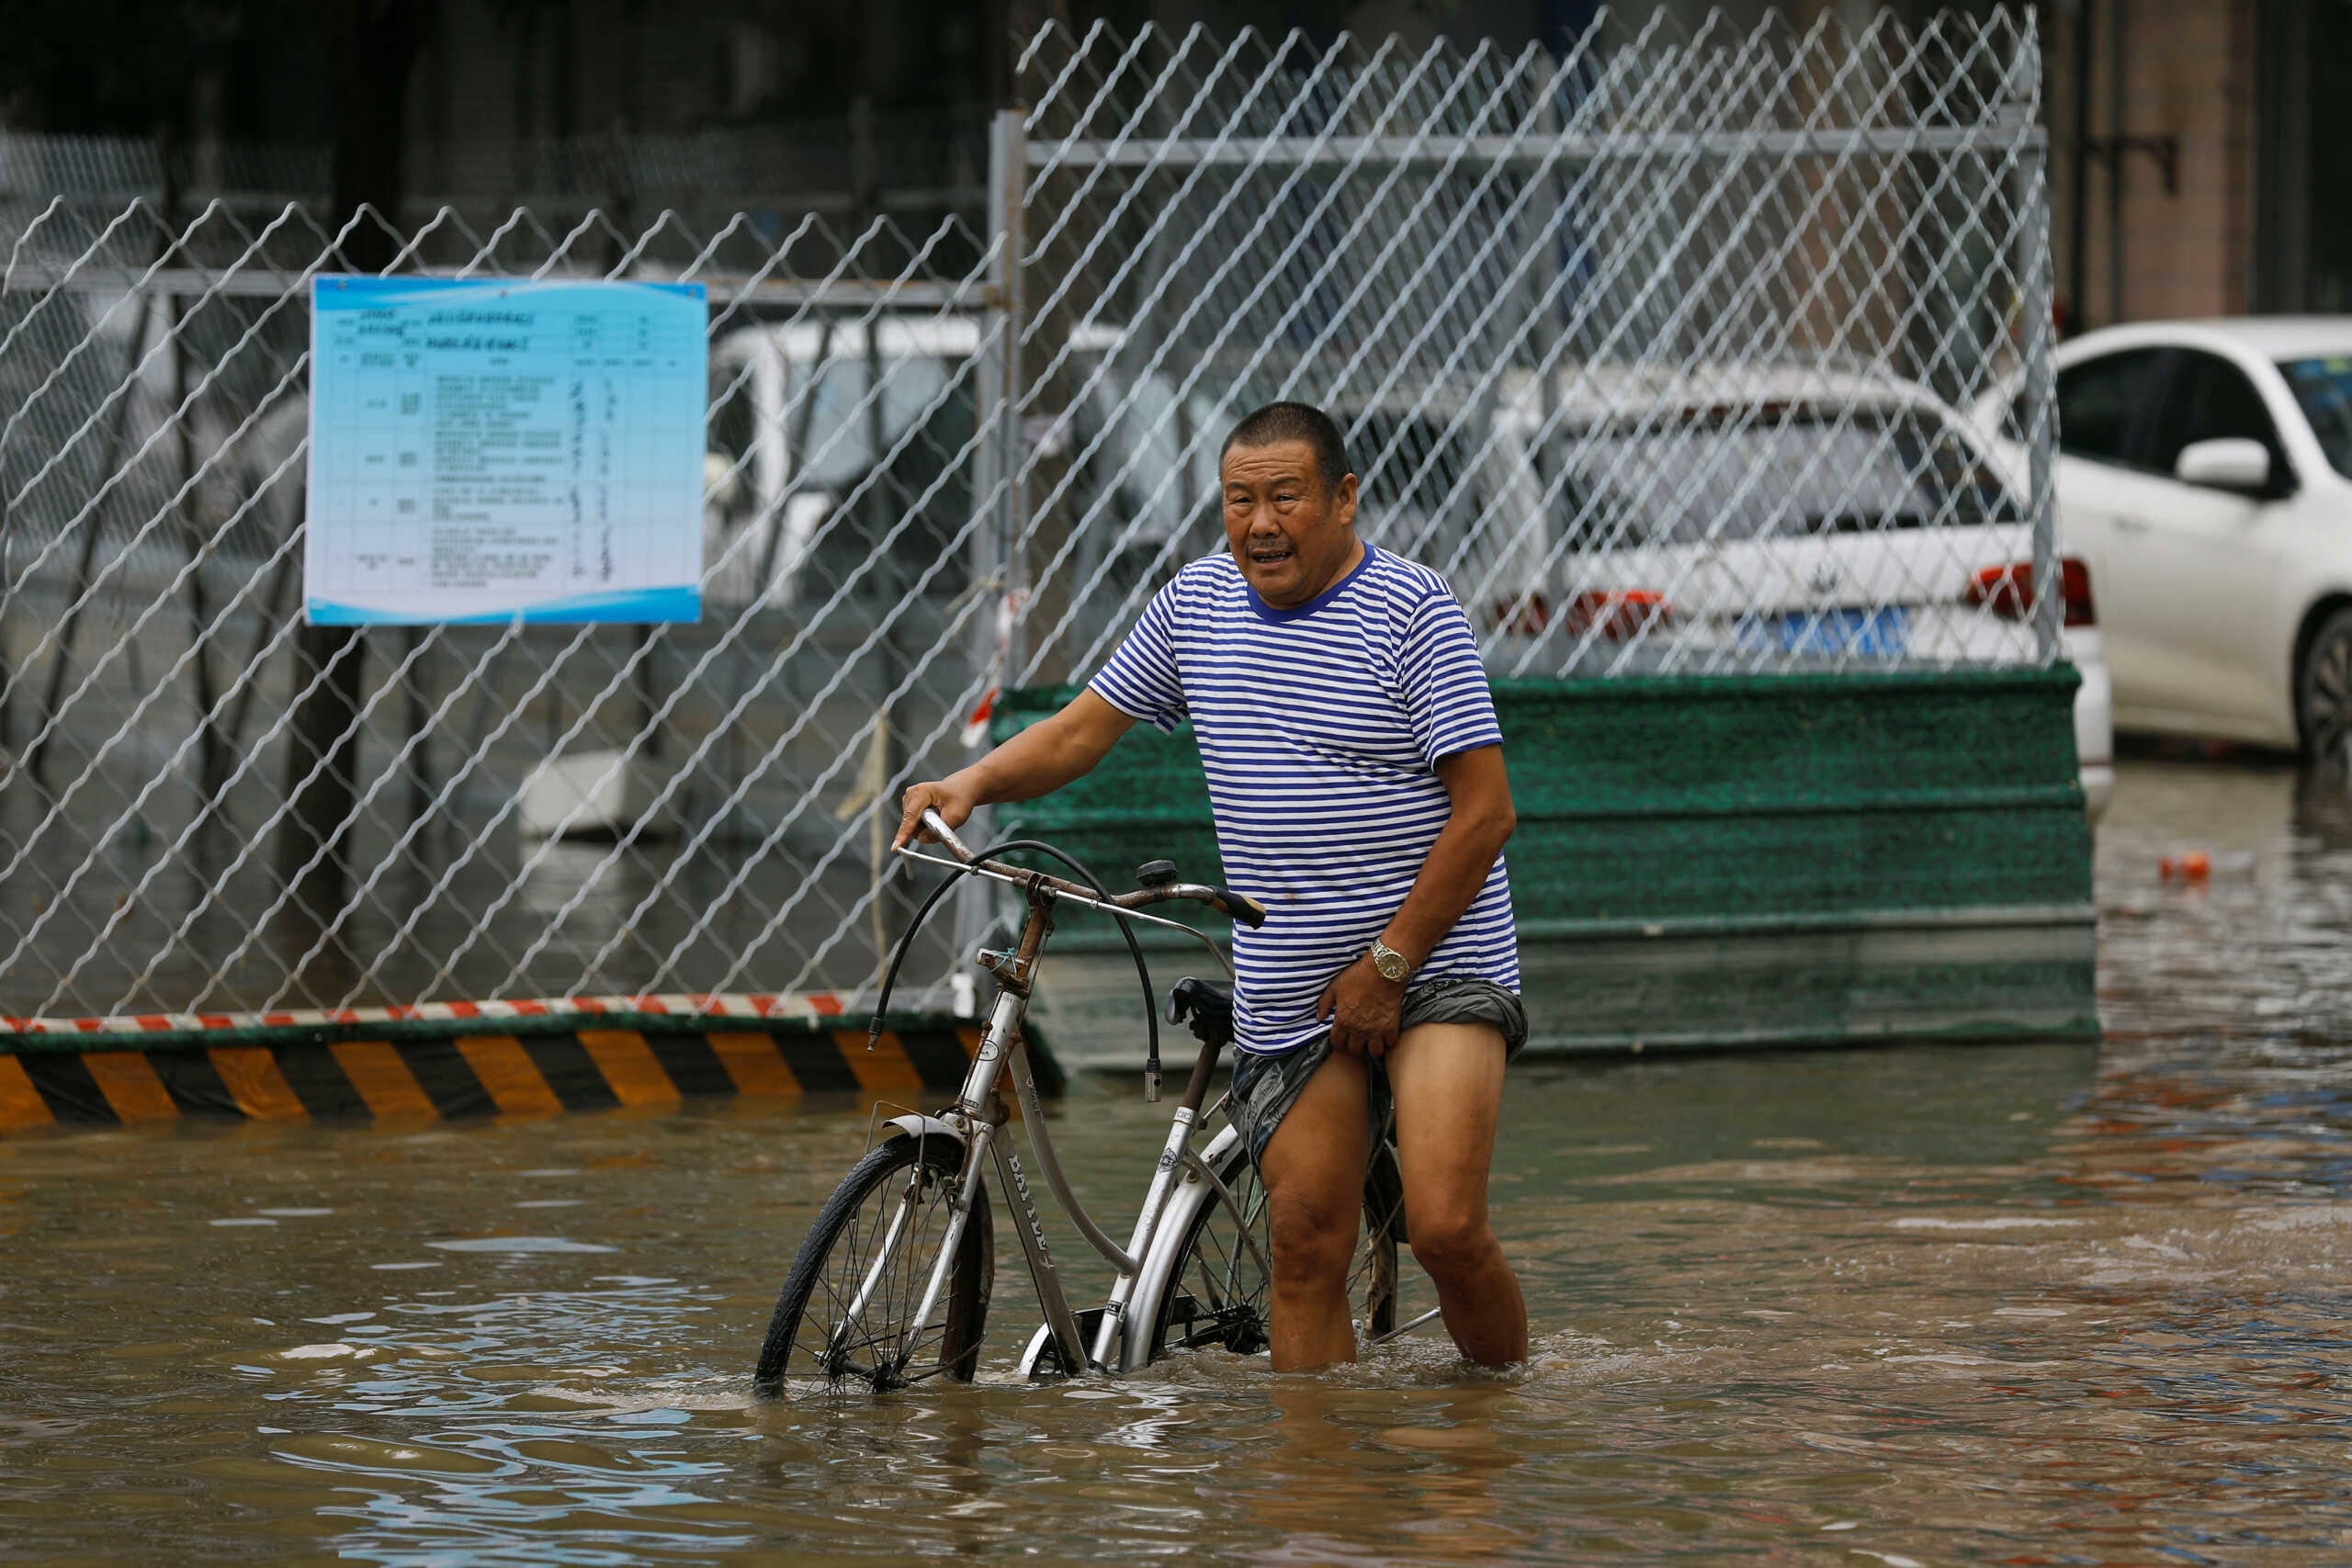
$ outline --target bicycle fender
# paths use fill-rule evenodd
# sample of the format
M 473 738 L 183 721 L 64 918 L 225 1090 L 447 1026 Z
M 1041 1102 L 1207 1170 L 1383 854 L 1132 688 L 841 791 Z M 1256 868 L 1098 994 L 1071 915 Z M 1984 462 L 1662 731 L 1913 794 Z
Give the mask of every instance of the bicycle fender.
M 960 1148 L 967 1147 L 964 1135 L 949 1123 L 936 1116 L 908 1114 L 888 1119 L 882 1125 L 897 1129 L 900 1135 L 920 1138 L 943 1138 L 953 1142 Z
M 1151 1335 L 1166 1292 L 1173 1285 L 1178 1253 L 1200 1209 L 1217 1201 L 1214 1190 L 1204 1180 L 1181 1179 L 1170 1195 L 1158 1228 L 1139 1264 L 1137 1281 L 1126 1307 L 1127 1330 L 1121 1337 L 1119 1371 L 1133 1371 L 1148 1364 Z M 1199 1158 L 1212 1168 L 1238 1139 L 1239 1134 L 1228 1125 L 1197 1153 Z
M 1118 1357 L 1120 1371 L 1136 1371 L 1148 1363 L 1150 1341 L 1165 1293 L 1174 1284 L 1175 1253 L 1202 1207 L 1216 1201 L 1205 1183 L 1193 1181 L 1173 1190 L 1162 1215 L 1160 1229 L 1141 1262 L 1141 1268 L 1125 1313 L 1126 1331 L 1121 1336 Z

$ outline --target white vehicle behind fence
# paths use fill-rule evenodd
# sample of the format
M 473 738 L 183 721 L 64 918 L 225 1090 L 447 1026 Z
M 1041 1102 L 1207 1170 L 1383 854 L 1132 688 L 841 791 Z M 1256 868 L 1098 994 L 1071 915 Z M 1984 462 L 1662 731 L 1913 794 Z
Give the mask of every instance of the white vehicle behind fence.
M 918 483 L 894 485 L 892 499 L 929 516 L 923 537 L 936 544 L 955 536 L 971 513 L 982 322 L 970 315 L 922 315 L 741 327 L 714 341 L 710 353 L 710 442 L 707 455 L 706 593 L 723 604 L 788 605 L 802 588 L 830 517 L 855 499 L 876 466 L 917 457 L 930 466 Z M 1124 339 L 1116 329 L 1080 327 L 1068 340 L 1072 382 L 1082 389 L 1076 431 L 1024 431 L 1024 439 L 1087 447 L 1102 471 L 1080 477 L 1072 498 L 1079 512 L 1111 511 L 1090 530 L 1091 548 L 1153 551 L 1178 533 L 1215 487 L 1214 448 L 1192 442 L 1192 432 L 1213 415 L 1211 401 L 1199 392 L 1180 398 L 1167 377 L 1156 372 L 1121 378 L 1102 364 Z M 1190 474 L 1175 473 L 1188 444 L 1195 448 Z M 878 376 L 880 396 L 867 394 Z
M 2063 345 L 2054 357 L 2059 448 L 2054 475 L 2061 546 L 2092 563 L 2111 649 L 2118 717 L 2127 728 L 2301 749 L 2342 766 L 2352 761 L 2352 316 L 2140 322 L 2087 333 Z M 1978 416 L 2015 453 L 2018 433 L 2015 378 L 1986 397 Z
M 1494 674 L 1546 676 L 2022 664 L 2037 657 L 2030 617 L 2031 532 L 2021 491 L 1968 422 L 1923 387 L 1883 374 L 1792 366 L 1585 367 L 1559 372 L 1548 402 L 1532 375 L 1505 376 L 1483 400 L 1431 390 L 1337 409 L 1363 481 L 1366 536 L 1442 571 L 1470 607 Z M 808 572 L 828 518 L 855 494 L 880 447 L 950 453 L 972 441 L 979 321 L 967 316 L 740 328 L 714 344 L 707 592 L 723 604 L 788 604 Z M 1153 373 L 1123 382 L 1099 372 L 1121 337 L 1106 330 L 1073 340 L 1081 443 L 1098 455 L 1075 503 L 1116 511 L 1101 549 L 1175 562 L 1213 544 L 1216 400 Z M 2093 815 L 2102 810 L 2112 779 L 2109 684 L 2089 572 L 2071 558 L 2062 564 L 2063 651 L 2081 674 L 2075 724 L 2081 781 Z M 970 515 L 969 485 L 940 487 L 927 536 L 946 537 Z M 1162 547 L 1190 527 L 1200 536 L 1171 558 Z M 871 529 L 842 531 L 870 548 Z
M 1398 398 L 1347 411 L 1372 537 L 1444 571 L 1477 620 L 1489 669 L 1498 675 L 1684 673 L 2026 663 L 2037 651 L 2030 620 L 2031 530 L 2022 495 L 1964 419 L 1922 387 L 1886 375 L 1792 367 L 1581 367 L 1558 374 L 1548 410 L 1532 377 L 1507 381 L 1482 419 L 1475 403 Z M 2102 810 L 2113 778 L 2109 692 L 2089 571 L 2073 558 L 2062 563 L 2063 649 L 2082 676 L 2074 713 L 2081 781 L 2093 815 Z

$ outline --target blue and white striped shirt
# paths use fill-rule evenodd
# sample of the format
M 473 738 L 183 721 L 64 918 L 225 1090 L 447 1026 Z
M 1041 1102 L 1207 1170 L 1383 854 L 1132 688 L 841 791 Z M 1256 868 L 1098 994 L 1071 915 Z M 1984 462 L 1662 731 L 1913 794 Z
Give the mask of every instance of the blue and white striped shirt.
M 1363 953 L 1407 897 L 1452 808 L 1433 765 L 1442 758 L 1502 740 L 1468 619 L 1441 577 L 1422 567 L 1367 545 L 1363 561 L 1312 602 L 1288 609 L 1266 605 L 1223 551 L 1188 564 L 1158 593 L 1090 687 L 1117 709 L 1168 732 L 1190 716 L 1206 774 L 1227 880 L 1270 911 L 1261 931 L 1235 926 L 1237 1045 L 1254 1054 L 1282 1055 L 1311 1042 L 1326 1026 L 1314 1016 L 1317 998 L 1335 975 Z M 1499 856 L 1477 897 L 1415 974 L 1413 986 L 1447 976 L 1483 978 L 1518 989 L 1517 949 L 1506 867 Z

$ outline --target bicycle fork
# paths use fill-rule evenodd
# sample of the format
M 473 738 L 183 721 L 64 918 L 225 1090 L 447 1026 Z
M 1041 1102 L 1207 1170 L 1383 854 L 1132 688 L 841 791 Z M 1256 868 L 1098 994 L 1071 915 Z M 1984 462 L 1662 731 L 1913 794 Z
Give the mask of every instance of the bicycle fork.
M 1016 1228 L 1047 1320 L 1068 1360 L 1079 1370 L 1103 1370 L 1100 1358 L 1087 1361 L 1082 1337 L 1059 1280 L 1025 1176 L 1000 1122 L 979 1113 L 1004 1067 L 1011 1066 L 1025 1113 L 1042 1117 L 1025 1060 L 1019 1055 L 1018 1029 L 1024 997 L 1001 993 L 963 1095 L 946 1118 L 965 1149 L 960 1173 L 949 1203 L 949 1216 L 912 1321 L 918 1335 L 944 1296 L 975 1203 L 988 1201 L 982 1174 L 984 1159 L 992 1159 L 1002 1189 L 1015 1207 Z M 844 1315 L 842 1330 L 861 1318 L 899 1246 L 907 1242 L 906 1227 L 920 1196 L 920 1162 L 865 1279 Z
M 1046 1321 L 1074 1370 L 1107 1371 L 1107 1351 L 1102 1345 L 1088 1358 L 1078 1322 L 1062 1288 L 1024 1173 L 1009 1138 L 1001 1137 L 999 1124 L 979 1121 L 967 1146 L 965 1180 L 951 1205 L 950 1222 L 914 1321 L 925 1323 L 946 1286 L 955 1255 L 974 1204 L 988 1201 L 978 1173 L 983 1153 L 993 1159 L 1000 1184 L 1014 1210 L 1015 1226 Z M 1133 1275 L 1122 1272 L 1114 1294 L 1120 1301 L 1132 1287 Z
M 951 1274 L 975 1201 L 986 1201 L 984 1185 L 979 1177 L 979 1161 L 984 1152 L 992 1145 L 993 1123 L 967 1119 L 968 1135 L 960 1177 L 950 1198 L 950 1219 L 912 1321 L 918 1333 L 938 1305 Z

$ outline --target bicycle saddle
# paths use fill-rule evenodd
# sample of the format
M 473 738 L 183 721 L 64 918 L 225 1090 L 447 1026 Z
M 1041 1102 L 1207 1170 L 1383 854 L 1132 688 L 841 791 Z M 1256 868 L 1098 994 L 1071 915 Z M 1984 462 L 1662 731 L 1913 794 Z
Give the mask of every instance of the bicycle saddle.
M 1231 1043 L 1233 1030 L 1231 988 L 1190 976 L 1180 980 L 1169 993 L 1166 1018 L 1171 1023 L 1188 1022 L 1193 1035 L 1204 1043 L 1223 1046 Z

